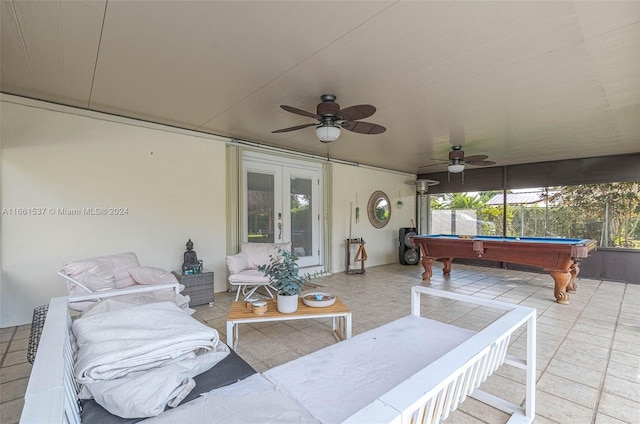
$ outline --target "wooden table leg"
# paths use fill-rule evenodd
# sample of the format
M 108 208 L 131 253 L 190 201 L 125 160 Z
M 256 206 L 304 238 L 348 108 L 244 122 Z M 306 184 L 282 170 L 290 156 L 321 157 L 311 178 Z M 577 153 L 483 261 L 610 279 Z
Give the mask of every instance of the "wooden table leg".
M 432 276 L 432 266 L 433 262 L 437 259 L 431 257 L 423 256 L 422 263 L 423 267 L 425 271 L 423 272 L 422 277 L 423 281 L 430 281 L 430 280 Z
M 448 276 L 450 275 L 451 271 L 452 258 L 441 258 L 441 260 L 443 264 L 443 275 Z
M 568 271 L 548 271 L 555 281 L 554 293 L 557 303 L 562 304 L 568 304 L 569 297 L 566 291 L 568 285 L 571 279 L 571 273 Z
M 574 293 L 577 291 L 578 285 L 575 281 L 579 273 L 579 263 L 574 261 L 570 267 L 570 270 L 571 278 L 567 286 L 567 290 L 565 290 L 569 293 Z

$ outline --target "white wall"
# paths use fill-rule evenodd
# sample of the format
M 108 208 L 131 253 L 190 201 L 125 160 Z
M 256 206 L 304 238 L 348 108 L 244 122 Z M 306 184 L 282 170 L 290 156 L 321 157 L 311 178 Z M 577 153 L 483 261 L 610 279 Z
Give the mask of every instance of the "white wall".
M 416 207 L 415 176 L 388 171 L 372 169 L 367 167 L 358 167 L 341 164 L 332 164 L 332 173 L 333 197 L 331 212 L 333 221 L 331 254 L 332 258 L 332 272 L 344 272 L 346 268 L 345 257 L 345 250 L 346 240 L 349 236 L 349 217 L 352 213 L 351 232 L 351 238 L 363 238 L 366 242 L 365 247 L 368 257 L 365 263 L 365 268 L 373 266 L 399 262 L 398 249 L 399 227 L 414 227 Z M 369 198 L 373 192 L 378 190 L 384 191 L 389 198 L 392 208 L 390 221 L 385 227 L 378 229 L 372 226 L 367 215 L 367 206 Z M 360 218 L 358 223 L 355 222 L 356 194 L 357 192 L 357 204 L 360 209 Z M 404 206 L 399 209 L 397 205 L 398 200 L 404 201 Z M 351 256 L 355 255 L 354 249 Z M 353 204 L 353 212 L 350 211 Z
M 187 238 L 192 239 L 199 258 L 215 273 L 215 291 L 226 290 L 225 241 L 225 140 L 176 133 L 158 126 L 146 128 L 130 120 L 111 121 L 106 115 L 94 114 L 89 117 L 76 115 L 73 109 L 59 107 L 59 112 L 31 106 L 36 102 L 14 103 L 14 97 L 4 96 L 1 105 L 1 125 L 2 153 L 0 165 L 2 253 L 0 292 L 0 328 L 30 322 L 33 308 L 48 303 L 48 298 L 67 294 L 64 282 L 56 273 L 64 261 L 134 250 L 142 264 L 172 270 L 180 268 Z M 58 208 L 111 208 L 126 208 L 126 214 L 118 216 L 63 215 Z M 43 215 L 17 215 L 13 208 L 42 208 Z
M 199 258 L 215 273 L 215 292 L 226 291 L 226 206 L 225 139 L 89 112 L 79 114 L 78 110 L 1 94 L 0 111 L 1 119 L 0 206 L 5 212 L 0 218 L 0 328 L 29 323 L 34 307 L 48 303 L 49 298 L 66 294 L 65 282 L 55 274 L 65 261 L 134 250 L 142 264 L 172 270 L 180 268 L 187 238 L 192 238 Z M 345 239 L 349 236 L 350 205 L 356 206 L 356 192 L 361 212 L 359 222 L 352 221 L 352 236 L 365 238 L 368 257 L 365 267 L 398 262 L 398 228 L 411 226 L 415 213 L 415 185 L 406 183 L 416 178 L 410 175 L 333 163 L 331 169 L 333 185 L 331 196 L 332 232 L 332 272 L 344 272 Z M 380 230 L 369 224 L 366 211 L 369 197 L 376 190 L 385 191 L 393 207 L 390 223 Z M 59 209 L 106 208 L 126 208 L 126 215 L 63 215 Z M 16 215 L 17 210 L 28 210 L 42 215 Z M 401 210 L 397 206 L 397 200 L 405 201 Z

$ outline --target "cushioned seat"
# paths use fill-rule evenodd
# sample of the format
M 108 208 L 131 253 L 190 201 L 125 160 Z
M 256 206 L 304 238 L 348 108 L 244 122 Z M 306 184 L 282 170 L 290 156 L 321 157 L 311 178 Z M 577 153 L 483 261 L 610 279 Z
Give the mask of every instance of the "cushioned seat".
M 273 299 L 272 289 L 269 278 L 257 269 L 261 265 L 269 264 L 271 255 L 277 256 L 280 249 L 291 251 L 291 243 L 242 243 L 240 246 L 240 251 L 237 255 L 227 256 L 226 260 L 229 273 L 229 284 L 237 287 L 236 297 L 235 300 L 238 301 L 241 291 L 245 299 L 251 297 L 261 286 L 265 289 L 268 296 Z
M 69 304 L 70 308 L 78 311 L 82 311 L 99 299 L 113 296 L 162 290 L 169 290 L 175 293 L 178 305 L 188 303 L 188 298 L 179 295 L 180 289 L 179 283 L 173 274 L 160 268 L 141 266 L 134 251 L 114 254 L 73 261 L 65 262 L 62 270 L 57 273 L 64 278 L 67 284 Z

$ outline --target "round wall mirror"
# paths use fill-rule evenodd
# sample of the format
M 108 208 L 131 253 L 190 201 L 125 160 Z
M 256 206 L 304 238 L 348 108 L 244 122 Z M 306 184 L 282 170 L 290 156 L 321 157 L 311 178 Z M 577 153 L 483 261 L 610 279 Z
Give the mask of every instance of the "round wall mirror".
M 370 222 L 376 228 L 382 228 L 388 223 L 391 216 L 391 205 L 388 197 L 383 191 L 375 191 L 371 196 L 369 200 L 367 209 Z

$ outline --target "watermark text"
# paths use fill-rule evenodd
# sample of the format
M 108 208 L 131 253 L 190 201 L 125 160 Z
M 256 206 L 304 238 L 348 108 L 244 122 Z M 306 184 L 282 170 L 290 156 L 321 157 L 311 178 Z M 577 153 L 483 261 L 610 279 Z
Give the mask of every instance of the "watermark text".
M 10 207 L 1 209 L 1 215 L 4 216 L 85 216 L 124 216 L 129 214 L 129 208 L 125 207 L 76 207 L 72 208 L 64 207 Z

